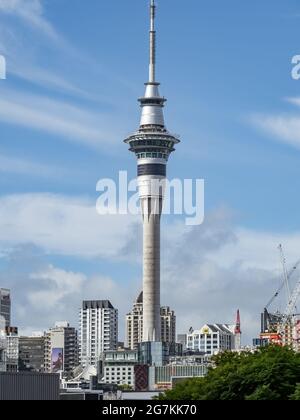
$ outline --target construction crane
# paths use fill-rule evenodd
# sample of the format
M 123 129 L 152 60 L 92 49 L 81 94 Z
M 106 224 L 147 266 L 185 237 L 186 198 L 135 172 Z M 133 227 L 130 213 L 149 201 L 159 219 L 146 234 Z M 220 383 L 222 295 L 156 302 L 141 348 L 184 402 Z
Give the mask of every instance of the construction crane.
M 266 303 L 265 309 L 268 309 L 269 307 L 273 302 L 279 295 L 279 294 L 286 284 L 286 279 L 284 279 L 274 295 L 271 298 L 267 304 Z M 286 276 L 288 283 L 290 279 L 295 271 L 296 271 L 300 264 L 300 258 L 294 265 L 287 273 L 287 276 Z
M 261 324 L 262 322 L 261 331 L 263 333 L 268 330 L 272 330 L 272 323 L 274 325 L 273 330 L 278 328 L 274 328 L 274 326 L 277 326 L 281 319 L 281 314 L 279 313 L 274 314 L 270 314 L 268 310 L 271 305 L 274 301 L 279 295 L 283 288 L 286 287 L 286 290 L 288 298 L 287 300 L 289 303 L 291 296 L 290 292 L 289 281 L 300 264 L 300 259 L 294 264 L 290 270 L 287 270 L 286 264 L 286 260 L 284 254 L 282 245 L 280 244 L 278 248 L 280 253 L 280 257 L 283 269 L 284 276 L 283 280 L 280 285 L 276 292 L 271 298 L 266 305 L 263 312 L 262 317 Z
M 286 260 L 283 249 L 282 244 L 279 244 L 278 250 L 279 248 L 280 257 L 282 265 L 284 277 L 284 284 L 286 288 L 287 298 L 287 300 L 288 302 L 291 296 L 289 283 L 289 279 L 286 264 Z
M 297 301 L 300 295 L 300 277 L 293 291 L 283 314 L 281 321 L 278 326 L 278 333 L 282 338 L 285 336 L 286 328 L 288 324 L 291 320 L 293 317 L 293 312 L 296 306 Z

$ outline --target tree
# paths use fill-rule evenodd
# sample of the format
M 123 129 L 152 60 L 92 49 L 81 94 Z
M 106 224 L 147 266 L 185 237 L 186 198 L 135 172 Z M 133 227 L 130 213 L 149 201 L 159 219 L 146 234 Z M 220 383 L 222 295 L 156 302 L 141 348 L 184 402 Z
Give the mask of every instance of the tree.
M 184 381 L 175 386 L 173 390 L 168 390 L 158 398 L 162 400 L 279 400 L 300 399 L 300 388 L 298 384 L 300 379 L 300 354 L 295 352 L 287 347 L 282 347 L 274 345 L 262 348 L 254 352 L 245 352 L 239 353 L 226 352 L 219 355 L 214 358 L 214 368 L 210 368 L 206 377 L 202 378 L 195 378 Z
M 291 396 L 291 400 L 300 400 L 300 384 L 297 384 L 294 394 Z

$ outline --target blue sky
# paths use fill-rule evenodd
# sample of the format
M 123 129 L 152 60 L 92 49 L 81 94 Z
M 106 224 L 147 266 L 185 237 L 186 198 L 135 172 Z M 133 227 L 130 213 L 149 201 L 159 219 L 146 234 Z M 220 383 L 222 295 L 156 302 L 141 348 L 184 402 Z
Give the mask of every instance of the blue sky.
M 139 109 L 136 99 L 143 94 L 143 84 L 147 78 L 148 42 L 148 0 L 112 1 L 82 0 L 0 0 L 0 52 L 7 60 L 7 80 L 0 80 L 0 228 L 0 280 L 2 286 L 11 287 L 14 297 L 14 321 L 25 330 L 46 328 L 59 317 L 76 323 L 81 298 L 110 298 L 120 309 L 120 329 L 122 334 L 124 316 L 141 285 L 139 218 L 102 219 L 95 214 L 96 184 L 99 178 L 116 178 L 120 168 L 135 176 L 135 160 L 121 140 L 138 127 Z M 289 0 L 241 1 L 158 0 L 158 79 L 162 82 L 161 91 L 168 99 L 165 116 L 168 129 L 181 135 L 182 141 L 169 163 L 169 177 L 204 178 L 206 183 L 206 220 L 204 225 L 191 231 L 183 223 L 182 219 L 164 220 L 163 233 L 165 247 L 162 253 L 163 303 L 171 305 L 177 313 L 179 331 L 208 322 L 232 322 L 236 309 L 240 307 L 247 342 L 259 328 L 259 312 L 277 286 L 280 267 L 276 247 L 280 241 L 284 243 L 289 263 L 299 258 L 300 232 L 299 224 L 300 82 L 292 79 L 292 56 L 300 54 L 299 35 L 300 10 L 298 1 Z M 171 295 L 168 288 L 178 284 L 178 279 L 184 283 L 184 299 L 178 286 Z M 186 245 L 187 236 L 194 246 Z M 170 261 L 178 263 L 175 271 Z

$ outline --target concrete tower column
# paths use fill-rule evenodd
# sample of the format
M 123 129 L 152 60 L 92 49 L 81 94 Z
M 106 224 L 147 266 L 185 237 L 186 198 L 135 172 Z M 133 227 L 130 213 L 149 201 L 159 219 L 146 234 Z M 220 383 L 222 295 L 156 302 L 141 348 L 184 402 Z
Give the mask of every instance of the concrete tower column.
M 162 201 L 162 197 L 147 197 L 141 199 L 141 203 L 143 218 L 143 341 L 161 341 L 160 311 L 160 224 Z

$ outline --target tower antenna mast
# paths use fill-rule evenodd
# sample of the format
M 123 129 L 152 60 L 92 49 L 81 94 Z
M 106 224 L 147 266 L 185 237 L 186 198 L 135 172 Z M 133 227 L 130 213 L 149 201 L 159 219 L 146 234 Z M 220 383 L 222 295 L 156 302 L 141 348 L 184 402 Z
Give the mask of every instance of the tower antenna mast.
M 149 82 L 151 83 L 155 83 L 156 73 L 156 40 L 155 19 L 155 15 L 156 9 L 155 0 L 151 0 L 150 9 L 150 55 L 149 76 Z

